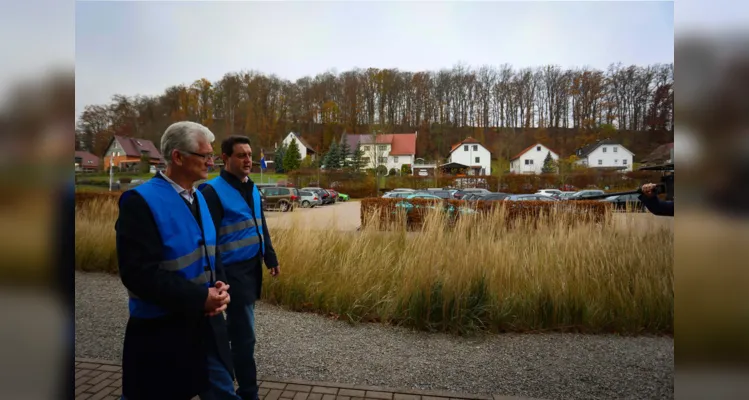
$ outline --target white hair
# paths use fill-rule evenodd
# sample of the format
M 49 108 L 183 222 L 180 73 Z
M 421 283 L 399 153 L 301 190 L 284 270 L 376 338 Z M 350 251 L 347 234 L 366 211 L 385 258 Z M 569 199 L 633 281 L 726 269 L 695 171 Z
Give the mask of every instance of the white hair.
M 196 152 L 199 146 L 198 142 L 201 138 L 206 140 L 211 144 L 215 139 L 214 135 L 206 126 L 190 121 L 180 121 L 169 126 L 165 131 L 161 139 L 161 152 L 167 164 L 171 164 L 172 161 L 171 156 L 173 150 L 189 151 Z

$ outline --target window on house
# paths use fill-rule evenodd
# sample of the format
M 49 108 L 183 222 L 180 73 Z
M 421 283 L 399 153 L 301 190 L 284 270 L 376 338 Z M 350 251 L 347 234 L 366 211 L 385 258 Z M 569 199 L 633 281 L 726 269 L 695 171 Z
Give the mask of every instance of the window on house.
M 393 158 L 393 162 L 397 163 L 399 162 L 399 158 L 398 156 L 394 156 Z
M 387 146 L 385 145 L 381 145 L 379 146 L 378 146 L 380 151 L 385 151 L 387 150 Z
M 468 151 L 468 145 L 464 145 L 464 151 Z
M 478 151 L 478 147 L 477 145 L 473 145 L 473 151 Z
M 615 164 L 618 164 L 618 161 L 620 160 L 616 159 L 614 160 Z
M 627 160 L 625 159 L 622 160 L 623 165 L 627 165 Z
M 613 152 L 618 152 L 618 147 L 614 147 L 613 150 Z
M 538 146 L 536 147 L 537 151 L 541 151 L 541 146 Z
M 475 157 L 475 163 L 480 163 L 480 157 Z
M 378 157 L 379 162 L 380 164 L 384 164 L 387 163 L 387 157 Z
M 598 165 L 602 165 L 602 161 L 600 158 L 598 161 Z
M 525 160 L 525 165 L 533 165 L 533 160 Z
M 365 151 L 369 151 L 370 150 L 369 146 L 363 146 L 363 150 Z
M 606 153 L 607 152 L 607 148 L 605 147 L 603 147 L 602 150 L 603 153 Z

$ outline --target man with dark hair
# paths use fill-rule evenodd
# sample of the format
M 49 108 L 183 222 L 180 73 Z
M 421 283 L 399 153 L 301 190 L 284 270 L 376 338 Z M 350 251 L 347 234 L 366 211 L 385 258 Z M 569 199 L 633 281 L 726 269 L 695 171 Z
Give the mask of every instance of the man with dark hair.
M 656 184 L 649 183 L 644 185 L 641 188 L 642 193 L 639 197 L 639 199 L 643 204 L 652 214 L 660 216 L 674 216 L 674 201 L 661 201 L 656 195 Z
M 227 309 L 227 319 L 235 372 L 238 384 L 237 394 L 244 400 L 258 400 L 257 373 L 254 354 L 256 340 L 254 319 L 254 305 L 256 300 L 260 298 L 263 274 L 262 267 L 263 260 L 274 278 L 279 275 L 279 265 L 267 227 L 259 191 L 249 176 L 252 166 L 252 151 L 249 138 L 242 136 L 231 136 L 222 142 L 222 157 L 225 166 L 219 176 L 200 186 L 212 216 L 218 236 L 218 248 L 225 270 L 232 300 Z

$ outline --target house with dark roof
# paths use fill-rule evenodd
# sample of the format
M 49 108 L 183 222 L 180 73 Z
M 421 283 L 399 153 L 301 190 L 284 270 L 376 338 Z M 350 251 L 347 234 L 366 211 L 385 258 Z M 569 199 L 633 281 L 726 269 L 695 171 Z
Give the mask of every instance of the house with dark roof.
M 510 169 L 511 173 L 522 174 L 541 174 L 547 155 L 551 156 L 552 160 L 557 161 L 559 158 L 559 154 L 541 143 L 535 143 L 520 152 L 510 159 Z
M 471 137 L 467 138 L 453 145 L 449 154 L 447 163 L 440 165 L 440 169 L 444 174 L 449 174 L 453 171 L 458 171 L 457 174 L 476 175 L 491 175 L 491 152 L 477 140 Z
M 149 140 L 115 135 L 110 141 L 104 154 L 104 170 L 110 165 L 110 159 L 113 163 L 114 167 L 118 168 L 120 171 L 131 170 L 138 167 L 144 154 L 149 159 L 149 163 L 154 166 L 161 167 L 165 166 L 165 161 L 156 146 Z
M 101 166 L 99 157 L 89 152 L 85 151 L 75 151 L 75 172 L 92 172 L 100 170 Z
M 647 156 L 642 160 L 642 164 L 649 165 L 666 164 L 673 163 L 674 142 L 663 144 L 657 147 Z
M 404 165 L 413 166 L 415 160 L 416 148 L 417 132 L 411 133 L 377 134 L 378 135 L 367 134 L 349 134 L 345 135 L 350 149 L 354 151 L 359 144 L 363 153 L 363 168 L 370 169 L 385 167 L 388 171 L 394 169 L 400 173 L 401 169 Z M 343 139 L 342 134 L 341 145 Z
M 300 133 L 290 132 L 284 139 L 281 144 L 287 146 L 291 144 L 292 140 L 296 141 L 300 151 L 302 161 L 308 156 L 314 161 L 316 157 L 316 152 L 301 135 Z M 266 163 L 268 159 L 266 154 Z
M 618 142 L 609 138 L 592 143 L 575 150 L 575 154 L 578 159 L 577 164 L 590 168 L 625 171 L 632 171 L 634 154 Z

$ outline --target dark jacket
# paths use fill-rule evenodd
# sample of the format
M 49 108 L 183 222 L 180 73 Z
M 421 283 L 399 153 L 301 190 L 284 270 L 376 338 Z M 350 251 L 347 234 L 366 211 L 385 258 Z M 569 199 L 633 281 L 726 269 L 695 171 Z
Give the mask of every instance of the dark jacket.
M 262 286 L 262 276 L 261 255 L 252 259 L 223 266 L 230 286 L 229 292 L 232 297 L 232 302 L 249 304 L 260 298 Z M 223 207 L 216 191 L 211 185 L 205 185 L 200 189 L 205 198 L 218 232 L 224 215 Z M 222 169 L 221 175 L 232 187 L 237 189 L 252 211 L 254 204 L 252 193 L 255 185 L 251 179 L 244 183 L 240 181 L 237 177 Z M 263 242 L 265 246 L 265 251 L 262 258 L 268 269 L 279 265 L 267 226 L 263 211 L 261 216 L 254 216 L 262 218 L 263 234 Z
M 656 196 L 648 197 L 643 194 L 639 195 L 639 199 L 643 204 L 652 214 L 660 216 L 674 216 L 674 201 L 662 201 Z
M 123 393 L 129 400 L 158 399 L 189 399 L 208 388 L 207 352 L 212 349 L 217 352 L 231 374 L 233 370 L 225 321 L 223 315 L 210 318 L 205 316 L 204 306 L 209 289 L 194 284 L 172 272 L 159 269 L 158 265 L 163 259 L 162 250 L 163 242 L 150 209 L 144 198 L 134 191 L 122 201 L 116 227 L 116 240 L 120 276 L 125 287 L 140 298 L 165 308 L 172 312 L 164 317 L 149 319 L 129 317 L 125 333 L 123 355 Z M 216 253 L 216 278 L 222 282 L 226 279 L 219 257 Z M 159 174 L 154 179 L 164 179 Z

